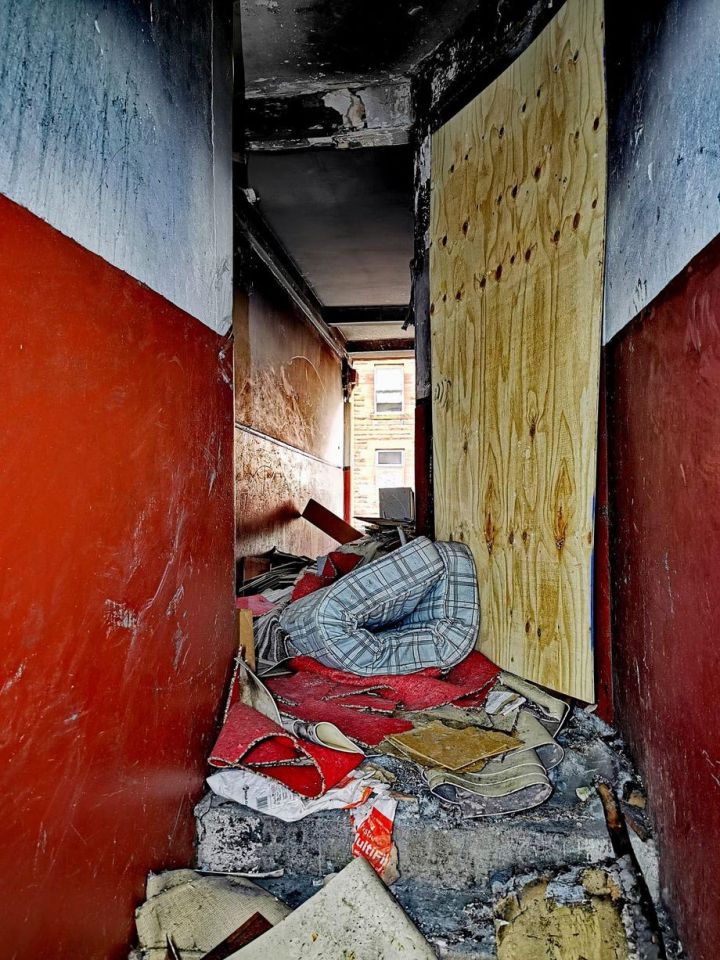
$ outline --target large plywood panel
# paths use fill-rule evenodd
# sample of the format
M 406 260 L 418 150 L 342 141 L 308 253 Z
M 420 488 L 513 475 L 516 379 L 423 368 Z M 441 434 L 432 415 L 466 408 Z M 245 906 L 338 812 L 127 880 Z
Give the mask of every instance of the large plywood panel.
M 569 0 L 543 33 L 505 73 L 434 135 L 432 147 L 431 290 L 436 533 L 439 537 L 463 540 L 474 550 L 480 584 L 482 621 L 479 645 L 492 659 L 523 676 L 585 700 L 593 699 L 591 586 L 599 360 L 603 271 L 606 144 L 602 0 Z

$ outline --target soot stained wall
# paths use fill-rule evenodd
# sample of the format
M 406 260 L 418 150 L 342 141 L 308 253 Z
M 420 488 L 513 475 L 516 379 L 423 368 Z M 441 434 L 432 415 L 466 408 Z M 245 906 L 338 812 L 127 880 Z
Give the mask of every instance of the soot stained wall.
M 196 4 L 187 0 L 32 0 L 0 0 L 0 192 L 44 219 L 71 238 L 143 282 L 220 333 L 229 330 L 231 320 L 231 104 L 232 94 L 231 25 L 221 0 Z
M 336 543 L 299 516 L 311 496 L 341 516 L 343 511 L 343 403 L 340 359 L 305 322 L 299 310 L 265 268 L 258 264 L 253 270 L 249 294 L 238 294 L 235 316 L 236 521 L 237 556 L 247 556 L 273 547 L 312 556 L 332 548 Z
M 193 803 L 200 795 L 217 712 L 235 644 L 233 603 L 232 354 L 226 341 L 168 302 L 13 203 L 0 196 L 0 352 L 4 398 L 0 413 L 0 634 L 0 762 L 3 815 L 0 821 L 0 935 L 3 957 L 104 960 L 125 958 L 133 932 L 133 909 L 142 898 L 147 870 L 187 865 L 193 860 Z
M 720 17 L 716 0 L 606 0 L 606 43 L 609 149 L 605 332 L 606 342 L 652 300 L 720 231 L 720 124 L 717 117 L 720 98 Z

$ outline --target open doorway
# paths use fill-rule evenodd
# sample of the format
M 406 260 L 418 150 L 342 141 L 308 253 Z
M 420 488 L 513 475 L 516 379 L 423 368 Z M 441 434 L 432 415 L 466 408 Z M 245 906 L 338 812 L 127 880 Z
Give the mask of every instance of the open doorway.
M 351 510 L 354 518 L 377 517 L 401 512 L 399 519 L 412 519 L 415 483 L 414 453 L 415 391 L 415 361 L 412 355 L 401 354 L 369 359 L 356 358 L 353 363 L 358 377 L 352 397 L 352 455 Z

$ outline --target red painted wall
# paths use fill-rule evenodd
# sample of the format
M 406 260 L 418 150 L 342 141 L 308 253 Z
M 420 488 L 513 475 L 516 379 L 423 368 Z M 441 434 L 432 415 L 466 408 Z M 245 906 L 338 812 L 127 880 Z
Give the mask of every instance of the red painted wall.
M 610 415 L 609 458 L 612 480 L 611 502 L 616 698 L 619 723 L 647 778 L 661 848 L 664 889 L 691 960 L 717 960 L 720 931 L 720 647 L 718 636 L 718 604 L 720 600 L 720 239 L 713 244 L 610 344 L 607 352 Z
M 147 870 L 191 863 L 193 834 L 192 804 L 201 791 L 204 763 L 233 649 L 232 353 L 217 335 L 158 296 L 0 196 L 0 632 L 0 792 L 0 939 L 3 957 L 109 960 L 126 956 Z

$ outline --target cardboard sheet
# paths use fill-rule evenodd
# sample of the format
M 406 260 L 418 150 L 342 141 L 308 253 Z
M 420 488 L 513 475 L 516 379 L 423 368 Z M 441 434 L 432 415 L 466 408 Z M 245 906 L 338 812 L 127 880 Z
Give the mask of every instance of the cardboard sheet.
M 170 935 L 184 960 L 200 958 L 258 912 L 273 925 L 282 920 L 291 912 L 287 906 L 249 880 L 233 877 L 203 876 L 188 869 L 152 876 L 148 883 L 148 900 L 136 910 L 136 920 L 139 942 L 146 960 L 166 960 L 166 936 Z
M 232 955 L 230 960 L 334 960 L 351 957 L 355 960 L 375 960 L 401 957 L 405 960 L 436 960 L 436 954 L 364 859 L 355 859 L 315 895 L 274 928 Z

